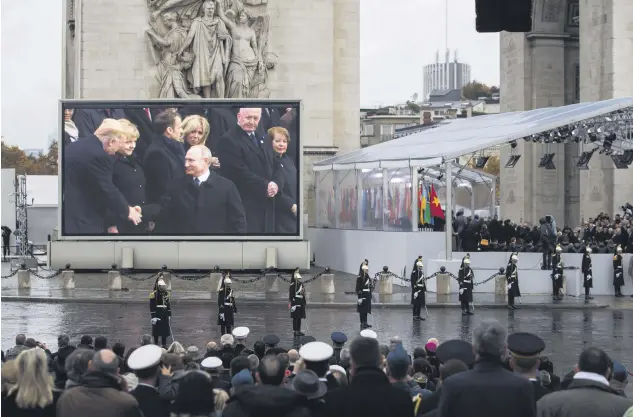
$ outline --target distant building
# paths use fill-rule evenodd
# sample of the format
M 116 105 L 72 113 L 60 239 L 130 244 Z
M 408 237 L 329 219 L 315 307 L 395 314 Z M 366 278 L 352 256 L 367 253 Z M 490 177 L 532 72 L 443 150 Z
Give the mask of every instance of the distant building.
M 472 117 L 473 113 L 473 107 L 480 104 L 480 101 L 461 100 L 461 89 L 448 89 L 446 90 L 435 90 L 430 93 L 427 101 L 420 103 L 422 124 L 427 124 L 451 119 Z
M 360 134 L 361 147 L 366 147 L 390 140 L 394 139 L 397 130 L 412 126 L 420 125 L 420 114 L 402 115 L 378 114 L 374 113 L 371 115 L 366 114 L 363 118 L 363 112 L 361 109 L 361 136 Z
M 467 64 L 458 62 L 457 57 L 457 51 L 454 51 L 454 57 L 452 63 L 449 58 L 450 52 L 448 49 L 446 52 L 445 62 L 440 62 L 439 57 L 439 52 L 436 53 L 436 62 L 423 67 L 423 96 L 426 100 L 434 90 L 461 90 L 463 86 L 471 82 L 471 67 Z

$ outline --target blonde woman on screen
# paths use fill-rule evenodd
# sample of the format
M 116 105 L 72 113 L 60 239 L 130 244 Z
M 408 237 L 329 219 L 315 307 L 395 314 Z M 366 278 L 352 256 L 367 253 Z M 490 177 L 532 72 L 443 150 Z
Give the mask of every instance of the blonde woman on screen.
M 185 118 L 182 123 L 182 127 L 183 135 L 182 140 L 184 143 L 186 151 L 188 151 L 190 147 L 198 145 L 205 145 L 210 132 L 210 125 L 206 118 L 199 115 L 190 115 Z M 220 164 L 218 158 L 212 156 L 211 161 L 211 168 L 219 168 Z

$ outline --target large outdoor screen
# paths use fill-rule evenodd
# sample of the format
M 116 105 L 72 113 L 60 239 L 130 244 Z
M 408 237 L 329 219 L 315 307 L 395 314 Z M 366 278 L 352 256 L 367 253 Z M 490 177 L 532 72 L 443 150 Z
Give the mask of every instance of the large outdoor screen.
M 124 240 L 249 239 L 299 239 L 301 235 L 301 173 L 300 101 L 252 101 L 242 102 L 218 100 L 150 101 L 94 101 L 74 100 L 61 102 L 60 168 L 61 188 L 60 238 Z

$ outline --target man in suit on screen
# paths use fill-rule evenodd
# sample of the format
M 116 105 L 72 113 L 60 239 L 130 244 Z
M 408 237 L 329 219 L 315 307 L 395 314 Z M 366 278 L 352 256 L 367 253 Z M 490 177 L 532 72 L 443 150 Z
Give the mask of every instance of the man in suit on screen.
M 233 126 L 220 140 L 218 144 L 217 156 L 222 163 L 220 171 L 222 176 L 231 180 L 238 188 L 245 210 L 249 234 L 259 234 L 270 233 L 274 231 L 274 211 L 273 200 L 279 190 L 278 186 L 273 180 L 273 150 L 266 138 L 258 136 L 256 132 L 261 119 L 262 108 L 241 108 L 237 115 L 237 125 Z
M 63 185 L 63 228 L 64 234 L 75 235 L 98 235 L 106 232 L 108 211 L 114 213 L 117 217 L 126 218 L 134 224 L 139 224 L 142 216 L 133 208 L 129 206 L 125 198 L 113 183 L 112 179 L 113 171 L 113 161 L 112 157 L 123 145 L 126 138 L 126 131 L 119 121 L 112 119 L 105 119 L 92 135 L 67 145 L 62 160 L 64 170 Z
M 142 207 L 142 212 L 147 220 L 155 220 L 162 233 L 173 235 L 245 235 L 247 230 L 246 218 L 238 190 L 233 182 L 209 170 L 212 154 L 205 145 L 194 145 L 188 151 L 185 158 L 185 176 L 172 181 L 166 194 L 155 204 L 150 204 Z

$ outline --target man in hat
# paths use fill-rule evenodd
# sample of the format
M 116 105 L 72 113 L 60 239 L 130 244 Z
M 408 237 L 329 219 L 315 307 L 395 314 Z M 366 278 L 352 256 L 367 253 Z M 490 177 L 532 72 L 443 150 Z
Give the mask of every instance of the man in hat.
M 462 314 L 463 316 L 468 315 L 473 315 L 474 313 L 472 308 L 473 298 L 473 292 L 474 284 L 473 286 L 474 274 L 470 266 L 470 258 L 467 254 L 463 259 L 458 273 L 459 289 L 459 299 L 461 304 Z
M 585 289 L 585 300 L 589 300 L 594 298 L 590 294 L 590 290 L 593 286 L 592 274 L 592 261 L 591 256 L 592 250 L 590 246 L 586 246 L 584 254 L 582 259 L 581 270 L 583 274 L 583 285 Z
M 221 327 L 221 335 L 231 334 L 234 323 L 234 316 L 237 312 L 237 308 L 235 302 L 234 293 L 231 287 L 232 282 L 228 274 L 224 279 L 220 288 L 218 291 L 218 305 L 219 309 L 218 318 L 218 323 Z
M 331 366 L 332 365 L 336 364 L 336 365 L 340 364 L 340 353 L 348 339 L 346 335 L 340 331 L 336 331 L 331 334 L 332 345 L 333 349 L 333 355 L 329 362 Z
M 518 279 L 518 256 L 516 253 L 512 253 L 505 272 L 507 283 L 508 309 L 514 310 L 518 308 L 515 305 L 515 298 L 521 296 Z
M 136 399 L 144 416 L 169 416 L 169 402 L 162 400 L 157 390 L 158 378 L 160 371 L 160 364 L 162 353 L 162 349 L 155 345 L 148 345 L 137 348 L 128 359 L 128 366 L 138 378 L 138 385 L 131 393 Z
M 540 337 L 534 334 L 525 332 L 516 332 L 508 336 L 507 345 L 510 355 L 510 366 L 515 373 L 525 377 L 530 381 L 534 389 L 534 397 L 536 402 L 542 397 L 552 392 L 552 390 L 544 386 L 538 378 L 539 368 L 540 363 L 539 358 L 541 353 L 545 348 L 545 343 Z
M 329 345 L 323 342 L 314 341 L 302 346 L 298 353 L 305 363 L 305 368 L 314 371 L 321 381 L 327 385 L 328 391 L 331 391 L 339 387 L 336 380 L 329 372 L 329 360 L 333 353 L 333 348 Z
M 296 268 L 290 283 L 289 290 L 289 301 L 290 315 L 293 321 L 293 330 L 295 338 L 298 337 L 305 336 L 301 331 L 302 320 L 306 319 L 306 299 L 305 288 L 301 282 L 302 278 L 299 272 L 299 268 Z
M 167 339 L 171 334 L 171 327 L 170 323 L 171 315 L 170 297 L 166 283 L 161 272 L 156 280 L 154 289 L 150 294 L 150 309 L 152 328 L 152 333 L 154 340 L 154 344 L 158 346 L 158 339 L 161 338 L 162 346 L 166 349 Z
M 370 329 L 365 329 L 360 332 L 360 336 L 363 337 L 373 339 L 377 339 L 377 333 L 374 331 Z
M 247 327 L 236 327 L 232 333 L 235 339 L 236 344 L 234 349 L 235 355 L 239 355 L 243 353 L 247 356 L 254 353 L 254 352 L 246 347 L 246 339 L 251 330 Z
M 563 287 L 562 283 L 563 279 L 563 274 L 562 249 L 561 245 L 557 245 L 555 249 L 555 253 L 552 258 L 552 268 L 553 296 L 553 300 L 562 300 L 561 291 Z
M 426 278 L 424 274 L 424 268 L 422 260 L 422 256 L 418 256 L 414 263 L 410 279 L 411 277 L 412 294 L 411 303 L 413 307 L 413 320 L 425 320 L 425 318 L 421 316 L 421 310 L 425 305 L 426 283 Z
M 230 394 L 230 390 L 231 384 L 227 381 L 222 378 L 223 374 L 223 363 L 221 359 L 217 357 L 212 356 L 204 359 L 201 364 L 201 368 L 210 375 L 212 380 L 212 384 L 214 389 L 221 389 Z
M 402 344 L 401 343 L 397 343 L 392 351 L 387 356 L 387 375 L 392 386 L 400 389 L 408 393 L 412 398 L 421 393 L 421 387 L 409 376 L 408 372 L 410 365 L 410 359 Z
M 373 327 L 368 324 L 368 314 L 371 314 L 373 284 L 369 275 L 368 261 L 366 260 L 361 264 L 359 276 L 357 278 L 355 289 L 358 297 L 357 304 L 357 311 L 359 314 L 361 330 Z
M 326 415 L 326 406 L 323 398 L 328 391 L 328 387 L 326 385 L 316 373 L 308 369 L 305 369 L 298 373 L 289 385 L 291 389 L 301 394 L 307 398 L 307 405 L 310 410 L 310 415 Z
M 280 353 L 288 353 L 285 349 L 277 346 L 280 340 L 278 336 L 273 334 L 269 334 L 271 335 L 266 335 L 263 339 L 266 349 L 265 355 L 276 355 Z
M 623 269 L 622 247 L 619 244 L 616 249 L 615 253 L 613 257 L 613 268 L 614 272 L 613 279 L 613 283 L 616 297 L 623 297 L 624 295 L 622 294 L 621 287 L 625 285 Z

